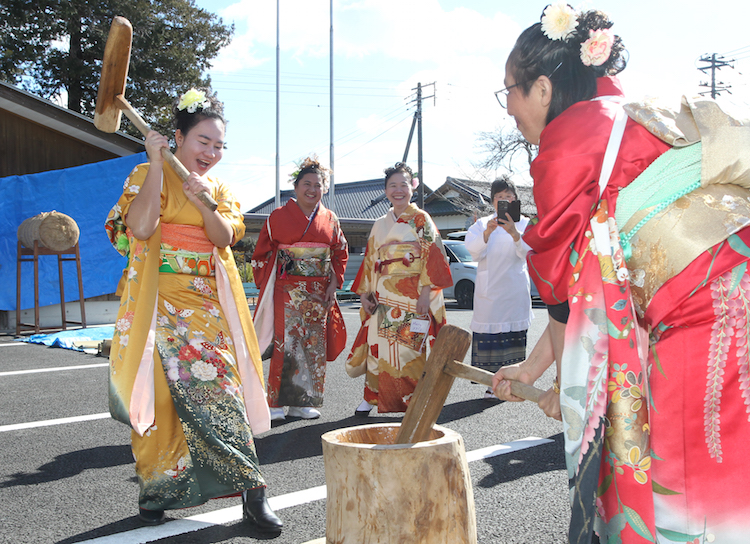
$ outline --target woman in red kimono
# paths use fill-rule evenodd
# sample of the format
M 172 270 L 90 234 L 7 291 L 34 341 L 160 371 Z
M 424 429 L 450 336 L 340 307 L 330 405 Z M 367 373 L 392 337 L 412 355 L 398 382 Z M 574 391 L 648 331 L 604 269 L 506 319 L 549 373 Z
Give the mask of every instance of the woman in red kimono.
M 323 401 L 326 361 L 333 361 L 345 347 L 346 333 L 341 312 L 335 297 L 337 287 L 342 285 L 348 254 L 348 246 L 336 215 L 323 206 L 321 199 L 328 187 L 328 170 L 309 157 L 302 164 L 294 179 L 295 198 L 272 212 L 261 231 L 253 256 L 254 279 L 260 290 L 259 302 L 254 319 L 261 351 L 271 358 L 267 392 L 272 420 L 285 419 L 285 415 L 307 419 L 318 419 Z
M 745 542 L 750 528 L 750 502 L 746 498 L 750 477 L 744 467 L 745 447 L 750 441 L 750 383 L 747 342 L 750 337 L 750 275 L 747 271 L 750 249 L 748 172 L 733 164 L 739 153 L 721 153 L 740 133 L 723 130 L 740 124 L 726 117 L 713 100 L 684 101 L 678 119 L 646 104 L 621 106 L 623 94 L 616 76 L 625 66 L 624 47 L 606 14 L 596 11 L 577 13 L 567 4 L 548 5 L 540 21 L 521 34 L 506 64 L 505 89 L 497 93 L 527 140 L 540 148 L 531 168 L 539 220 L 523 237 L 532 249 L 528 256 L 529 271 L 549 309 L 549 326 L 525 363 L 499 370 L 494 381 L 499 397 L 511 400 L 508 378 L 532 383 L 555 361 L 559 380 L 539 401 L 546 414 L 563 420 L 573 509 L 569 534 L 570 542 L 591 542 L 595 531 L 604 542 Z

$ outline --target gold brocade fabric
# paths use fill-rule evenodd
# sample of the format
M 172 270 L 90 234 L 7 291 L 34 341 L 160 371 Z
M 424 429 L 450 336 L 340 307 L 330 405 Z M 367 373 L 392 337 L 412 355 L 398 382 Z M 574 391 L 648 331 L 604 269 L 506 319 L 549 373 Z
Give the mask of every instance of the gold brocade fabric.
M 750 224 L 750 190 L 734 185 L 711 185 L 692 192 L 671 204 L 645 224 L 631 240 L 632 256 L 628 261 L 633 298 L 639 315 L 643 316 L 648 305 L 658 289 L 667 281 L 678 274 L 703 252 Z M 625 232 L 634 227 L 651 209 L 647 209 L 636 213 L 624 227 Z
M 750 188 L 750 116 L 745 112 L 737 113 L 723 110 L 714 100 L 701 97 L 682 97 L 679 112 L 654 100 L 624 104 L 624 108 L 629 116 L 665 142 L 677 147 L 689 145 L 700 140 L 703 146 L 703 155 L 701 179 L 704 187 L 713 184 L 735 184 Z
M 662 140 L 676 147 L 683 147 L 700 141 L 702 145 L 701 176 L 701 188 L 679 199 L 651 218 L 631 240 L 632 256 L 627 262 L 631 275 L 630 281 L 637 311 L 642 316 L 657 290 L 667 281 L 678 274 L 700 254 L 750 224 L 750 122 L 742 115 L 726 113 L 715 101 L 700 97 L 691 98 L 683 97 L 679 112 L 652 101 L 628 103 L 624 107 L 629 116 Z M 626 224 L 620 227 L 621 232 L 629 232 L 653 207 L 635 213 Z

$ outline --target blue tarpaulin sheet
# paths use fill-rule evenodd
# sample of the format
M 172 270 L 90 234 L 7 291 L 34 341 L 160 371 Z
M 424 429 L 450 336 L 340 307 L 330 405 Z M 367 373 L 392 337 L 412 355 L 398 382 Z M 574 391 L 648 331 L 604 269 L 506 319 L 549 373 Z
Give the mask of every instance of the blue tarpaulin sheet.
M 55 347 L 83 351 L 85 348 L 81 346 L 81 342 L 99 342 L 112 338 L 114 333 L 114 326 L 102 326 L 100 327 L 88 327 L 84 329 L 75 329 L 63 331 L 51 334 L 34 334 L 19 341 L 45 345 L 49 347 Z
M 0 178 L 0 286 L 0 310 L 16 310 L 17 248 L 17 229 L 24 220 L 44 212 L 56 211 L 67 215 L 75 220 L 80 230 L 79 242 L 84 298 L 114 293 L 126 262 L 111 245 L 105 233 L 104 225 L 108 212 L 120 197 L 125 179 L 136 165 L 148 161 L 145 152 L 133 155 L 82 166 L 29 175 Z M 39 256 L 39 305 L 44 306 L 60 303 L 58 265 L 56 256 Z M 24 262 L 22 266 L 21 309 L 34 308 L 34 277 L 33 264 Z M 79 300 L 78 283 L 75 263 L 63 261 L 64 290 L 66 302 Z

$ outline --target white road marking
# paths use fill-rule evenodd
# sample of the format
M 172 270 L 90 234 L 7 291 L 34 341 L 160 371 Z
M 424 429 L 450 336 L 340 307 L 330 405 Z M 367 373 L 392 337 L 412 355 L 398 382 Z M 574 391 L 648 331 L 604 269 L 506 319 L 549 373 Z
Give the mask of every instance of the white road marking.
M 0 426 L 0 432 L 4 432 L 27 429 L 39 427 L 58 425 L 72 423 L 109 418 L 111 417 L 109 413 L 94 414 L 49 420 L 45 420 L 33 422 L 6 425 Z
M 19 342 L 21 341 L 15 342 L 6 342 L 0 343 L 0 347 L 15 346 L 25 346 L 30 344 L 26 342 Z
M 100 363 L 84 365 L 79 365 L 62 367 L 46 368 L 24 370 L 14 371 L 0 372 L 0 377 L 14 375 L 19 375 L 37 373 L 62 371 L 69 370 L 87 369 L 110 366 L 108 362 L 106 363 Z
M 217 525 L 232 523 L 242 519 L 242 505 L 237 505 L 230 507 L 169 522 L 163 525 L 154 527 L 144 527 L 133 530 L 84 541 L 81 543 L 110 544 L 142 544 L 199 530 Z M 529 437 L 524 439 L 467 452 L 467 460 L 470 462 L 505 454 L 553 442 L 549 439 Z M 326 486 L 324 485 L 275 497 L 271 497 L 267 500 L 274 511 L 279 511 L 286 508 L 324 499 L 326 495 Z
M 548 439 L 532 437 L 526 437 L 528 438 L 516 440 L 505 444 L 496 445 L 467 452 L 467 461 L 471 462 L 517 451 L 553 442 L 552 440 Z

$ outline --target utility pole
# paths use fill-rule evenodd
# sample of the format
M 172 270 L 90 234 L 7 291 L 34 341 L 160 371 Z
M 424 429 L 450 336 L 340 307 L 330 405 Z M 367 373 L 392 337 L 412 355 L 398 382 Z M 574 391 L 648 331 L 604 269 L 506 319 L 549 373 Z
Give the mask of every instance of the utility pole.
M 335 213 L 334 158 L 334 67 L 334 58 L 333 10 L 333 0 L 330 0 L 330 52 L 329 57 L 330 69 L 329 95 L 330 107 L 330 143 L 329 148 L 330 166 L 331 172 L 330 176 L 329 195 L 329 210 Z
M 711 79 L 710 83 L 704 82 L 699 83 L 701 87 L 710 87 L 710 90 L 698 93 L 702 95 L 710 94 L 711 98 L 714 99 L 718 96 L 718 94 L 725 91 L 731 94 L 730 90 L 731 86 L 727 85 L 720 81 L 716 82 L 716 72 L 717 70 L 727 66 L 732 67 L 731 61 L 725 61 L 723 57 L 715 53 L 710 56 L 704 54 L 699 60 L 699 62 L 708 63 L 708 66 L 698 67 L 698 69 L 704 73 L 708 73 L 709 69 Z
M 415 126 L 417 127 L 418 149 L 418 174 L 419 178 L 418 195 L 418 205 L 422 210 L 424 207 L 424 183 L 422 153 L 422 101 L 426 98 L 433 98 L 435 101 L 435 92 L 433 89 L 433 95 L 422 97 L 422 87 L 435 86 L 435 82 L 422 86 L 420 81 L 416 89 L 411 89 L 416 91 L 416 97 L 412 102 L 417 102 L 417 108 L 415 112 L 406 147 L 404 155 L 403 162 L 406 162 Z
M 276 150 L 275 163 L 276 167 L 275 172 L 275 208 L 280 207 L 280 156 L 279 152 L 280 140 L 280 55 L 279 30 L 280 22 L 279 18 L 280 8 L 279 9 L 280 0 L 277 0 L 276 13 L 277 17 L 276 34 L 276 118 Z

